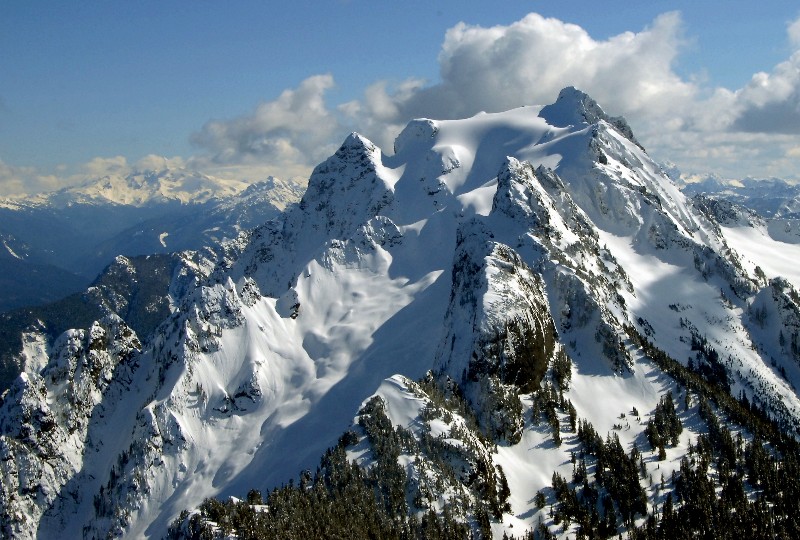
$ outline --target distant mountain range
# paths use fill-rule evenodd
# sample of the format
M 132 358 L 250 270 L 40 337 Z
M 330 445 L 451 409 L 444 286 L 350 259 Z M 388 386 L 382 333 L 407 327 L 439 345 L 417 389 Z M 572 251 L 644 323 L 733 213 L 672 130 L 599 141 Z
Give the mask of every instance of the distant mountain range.
M 795 219 L 800 219 L 800 184 L 792 183 L 782 179 L 774 178 L 761 179 L 749 178 L 732 181 L 725 181 L 715 176 L 708 176 L 698 181 L 682 185 L 682 191 L 690 196 L 700 194 L 719 199 L 724 199 L 752 209 L 764 218 Z
M 56 300 L 85 288 L 117 255 L 135 256 L 198 249 L 225 239 L 235 238 L 240 231 L 253 227 L 276 216 L 288 205 L 298 201 L 304 188 L 296 184 L 272 178 L 252 185 L 221 179 L 182 169 L 142 171 L 93 179 L 80 186 L 28 197 L 0 200 L 0 312 L 19 307 L 40 304 Z

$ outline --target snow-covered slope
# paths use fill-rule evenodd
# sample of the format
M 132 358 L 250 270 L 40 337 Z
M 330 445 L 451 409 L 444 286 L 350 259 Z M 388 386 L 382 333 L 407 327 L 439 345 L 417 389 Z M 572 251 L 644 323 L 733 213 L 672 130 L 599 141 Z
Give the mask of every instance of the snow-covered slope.
M 700 182 L 689 184 L 683 187 L 683 192 L 693 197 L 697 205 L 718 222 L 727 241 L 743 258 L 743 262 L 752 269 L 757 265 L 769 277 L 782 276 L 788 278 L 796 288 L 800 286 L 796 265 L 800 240 L 800 187 L 776 178 L 759 180 L 748 178 L 738 182 L 725 182 L 713 177 Z
M 424 445 L 399 457 L 429 508 L 440 509 L 450 500 L 461 500 L 464 521 L 479 523 L 480 497 L 490 498 L 493 534 L 519 533 L 550 517 L 532 504 L 535 493 L 550 484 L 553 471 L 571 469 L 570 452 L 579 448 L 565 411 L 590 421 L 600 433 L 615 432 L 625 453 L 644 436 L 645 420 L 666 390 L 682 391 L 645 352 L 644 337 L 664 353 L 765 408 L 790 433 L 797 433 L 800 417 L 794 364 L 769 362 L 781 336 L 764 329 L 760 306 L 782 321 L 784 339 L 796 332 L 797 307 L 791 281 L 768 281 L 754 267 L 776 272 L 754 248 L 744 261 L 714 214 L 683 195 L 644 151 L 623 119 L 610 117 L 587 95 L 568 87 L 555 104 L 449 121 L 413 120 L 397 138 L 392 156 L 356 133 L 348 137 L 337 152 L 314 170 L 302 200 L 279 218 L 241 235 L 214 260 L 185 266 L 170 293 L 171 313 L 149 342 L 125 341 L 120 320 L 102 321 L 104 372 L 121 374 L 89 381 L 89 398 L 79 410 L 59 398 L 93 361 L 92 328 L 60 338 L 75 343 L 68 363 L 61 348 L 29 347 L 42 369 L 19 378 L 3 399 L 0 438 L 3 529 L 20 537 L 127 535 L 161 537 L 178 513 L 210 496 L 241 495 L 252 487 L 269 488 L 316 466 L 319 456 L 351 426 L 354 414 L 376 414 L 372 394 L 385 404 L 386 415 L 421 441 L 427 434 L 454 441 L 449 467 L 464 466 L 439 493 L 419 490 L 439 464 Z M 660 463 L 651 452 L 644 467 L 651 473 L 676 470 L 689 442 L 702 430 L 688 405 L 682 416 L 689 427 Z M 448 389 L 465 402 L 462 413 L 423 413 L 429 392 L 413 383 L 427 375 L 427 386 Z M 360 432 L 349 454 L 366 466 L 373 462 L 368 433 Z M 40 449 L 74 439 L 66 464 Z M 19 427 L 32 419 L 49 428 L 33 439 Z M 558 437 L 535 419 L 546 408 Z M 650 502 L 664 503 L 656 488 L 647 488 Z M 474 421 L 477 435 L 456 426 Z M 511 492 L 501 497 L 504 480 Z

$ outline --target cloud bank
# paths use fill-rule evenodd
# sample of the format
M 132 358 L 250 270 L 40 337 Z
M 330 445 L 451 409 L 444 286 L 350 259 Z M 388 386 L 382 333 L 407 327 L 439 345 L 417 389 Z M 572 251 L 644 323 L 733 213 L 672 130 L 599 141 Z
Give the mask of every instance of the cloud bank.
M 269 164 L 285 177 L 307 172 L 307 164 L 324 159 L 335 149 L 334 135 L 340 135 L 340 122 L 326 105 L 324 99 L 325 92 L 334 86 L 334 80 L 330 74 L 313 76 L 306 79 L 295 89 L 287 89 L 275 100 L 261 103 L 250 113 L 228 120 L 213 120 L 205 124 L 201 130 L 191 136 L 191 141 L 198 147 L 204 150 L 207 154 L 195 158 L 195 164 L 211 166 Z
M 581 27 L 533 13 L 511 25 L 486 28 L 461 23 L 447 32 L 439 57 L 442 82 L 422 90 L 404 103 L 407 113 L 442 113 L 448 117 L 463 117 L 482 111 L 499 111 L 527 104 L 544 104 L 553 101 L 562 87 L 570 85 L 590 91 L 595 99 L 610 109 L 624 107 L 629 114 L 644 110 L 651 114 L 662 114 L 669 103 L 690 99 L 695 91 L 692 85 L 682 81 L 671 69 L 682 44 L 680 18 L 677 13 L 668 13 L 657 18 L 651 26 L 638 33 L 627 32 L 603 41 L 595 40 Z
M 55 190 L 63 186 L 63 180 L 60 176 L 40 174 L 35 167 L 18 167 L 7 164 L 0 160 L 0 196 L 16 196 L 28 194 Z

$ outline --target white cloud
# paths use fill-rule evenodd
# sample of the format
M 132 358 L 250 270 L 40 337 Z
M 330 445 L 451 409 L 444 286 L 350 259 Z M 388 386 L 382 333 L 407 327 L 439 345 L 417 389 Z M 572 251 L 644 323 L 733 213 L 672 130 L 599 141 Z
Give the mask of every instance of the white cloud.
M 800 49 L 800 17 L 798 19 L 789 24 L 787 30 L 790 42 L 794 47 Z
M 4 196 L 13 195 L 24 193 L 24 183 L 18 172 L 12 167 L 0 161 L 0 195 Z
M 775 176 L 790 179 L 799 179 L 798 173 L 797 160 L 792 149 L 797 147 L 797 137 L 793 135 L 723 131 L 688 131 L 664 132 L 648 141 L 648 149 L 653 156 L 652 148 L 659 148 L 659 156 L 665 156 L 678 163 L 680 169 L 685 173 L 707 174 L 712 173 L 724 178 L 733 179 L 740 179 L 748 176 L 762 178 Z
M 127 160 L 124 156 L 115 156 L 110 158 L 100 157 L 96 157 L 84 164 L 81 168 L 88 176 L 99 177 L 108 175 L 127 174 L 130 170 Z
M 396 85 L 380 80 L 366 88 L 361 99 L 339 105 L 334 111 L 325 106 L 324 95 L 334 84 L 332 75 L 316 75 L 305 80 L 295 89 L 285 90 L 277 99 L 259 104 L 253 111 L 238 118 L 210 121 L 191 140 L 207 153 L 191 160 L 191 164 L 207 166 L 260 165 L 269 168 L 271 174 L 287 177 L 287 171 L 304 173 L 331 153 L 350 129 L 359 131 L 390 152 L 394 138 L 408 121 L 416 117 L 451 118 L 470 116 L 480 111 L 498 111 L 520 106 L 553 102 L 562 87 L 574 85 L 590 94 L 612 114 L 627 114 L 638 132 L 645 123 L 658 129 L 669 123 L 674 130 L 685 126 L 685 116 L 674 112 L 690 108 L 698 91 L 694 83 L 682 80 L 672 69 L 683 43 L 680 15 L 667 12 L 639 33 L 628 32 L 603 40 L 595 40 L 581 27 L 533 13 L 510 25 L 485 28 L 461 23 L 448 31 L 439 55 L 441 82 L 427 86 L 421 79 L 409 79 Z
M 507 26 L 482 27 L 459 24 L 447 32 L 439 57 L 441 82 L 425 87 L 415 80 L 392 89 L 384 81 L 371 86 L 361 101 L 348 103 L 342 110 L 359 130 L 384 148 L 391 148 L 391 140 L 408 120 L 415 117 L 448 118 L 468 117 L 481 111 L 493 112 L 526 105 L 553 103 L 562 87 L 575 86 L 591 95 L 609 114 L 626 116 L 640 141 L 657 155 L 671 146 L 659 144 L 671 140 L 663 134 L 725 128 L 732 123 L 734 94 L 723 89 L 709 92 L 696 81 L 683 79 L 673 70 L 685 42 L 680 14 L 672 12 L 657 17 L 650 26 L 638 32 L 627 32 L 602 40 L 595 39 L 579 26 L 533 13 Z M 663 152 L 663 156 L 682 164 L 681 155 Z
M 62 164 L 56 167 L 56 174 L 46 174 L 33 167 L 15 167 L 0 161 L 0 197 L 12 197 L 53 191 L 63 188 L 77 185 L 107 176 L 124 176 L 135 171 L 158 171 L 169 168 L 179 168 L 185 166 L 184 160 L 179 157 L 170 158 L 154 155 L 147 155 L 131 165 L 124 156 L 102 157 L 96 157 L 76 167 L 71 167 Z
M 447 33 L 440 57 L 444 92 L 458 95 L 459 113 L 471 114 L 479 110 L 506 109 L 526 104 L 548 104 L 563 86 L 578 86 L 609 108 L 633 112 L 646 108 L 650 111 L 662 109 L 670 102 L 691 96 L 695 89 L 672 72 L 672 66 L 681 44 L 680 31 L 680 18 L 677 13 L 668 13 L 657 18 L 651 27 L 637 33 L 627 32 L 603 41 L 594 40 L 587 32 L 578 26 L 532 14 L 507 27 L 484 28 L 458 25 Z
M 388 151 L 392 149 L 394 139 L 409 120 L 423 115 L 419 114 L 415 115 L 403 111 L 403 105 L 424 89 L 425 81 L 415 78 L 411 78 L 393 86 L 390 91 L 388 81 L 379 81 L 366 88 L 363 101 L 355 100 L 339 105 L 337 109 L 339 113 L 345 117 L 344 121 L 351 131 L 355 130 L 365 135 L 382 148 Z
M 9 165 L 0 160 L 0 196 L 4 197 L 15 196 L 44 191 L 48 191 L 56 189 L 63 185 L 63 178 L 53 175 L 40 174 L 34 167 L 17 167 Z
M 708 131 L 714 128 L 740 134 L 757 133 L 779 135 L 800 135 L 800 18 L 789 25 L 787 29 L 787 37 L 794 50 L 788 59 L 773 67 L 771 71 L 755 73 L 744 87 L 735 91 L 718 90 L 712 98 L 698 104 L 705 111 L 716 110 L 723 121 L 715 125 L 711 124 L 703 126 Z M 741 140 L 749 140 L 743 135 Z M 697 116 L 703 116 L 699 111 Z
M 595 40 L 581 27 L 533 13 L 510 25 L 485 28 L 461 23 L 448 31 L 439 58 L 442 82 L 416 91 L 377 96 L 385 87 L 372 87 L 364 102 L 380 102 L 384 121 L 404 121 L 419 116 L 450 118 L 469 116 L 481 111 L 497 111 L 525 105 L 551 103 L 564 86 L 575 86 L 587 92 L 607 109 L 635 116 L 669 117 L 677 106 L 691 102 L 697 91 L 694 84 L 683 80 L 671 69 L 683 42 L 680 16 L 676 13 L 667 13 L 657 18 L 651 26 L 637 33 L 627 32 L 603 41 Z M 388 117 L 386 112 L 397 111 L 394 118 Z
M 130 164 L 125 156 L 102 157 L 96 157 L 81 165 L 76 173 L 68 175 L 72 184 L 100 177 L 113 175 L 124 176 L 134 172 L 151 171 L 159 171 L 167 169 L 175 169 L 185 167 L 185 160 L 179 156 L 170 158 L 154 154 L 150 154 L 141 158 L 134 163 Z M 67 173 L 66 168 L 62 172 Z
M 331 140 L 339 128 L 339 122 L 324 101 L 325 92 L 334 86 L 334 78 L 330 74 L 313 76 L 306 79 L 295 89 L 287 89 L 275 100 L 261 103 L 250 113 L 228 120 L 216 120 L 206 123 L 200 131 L 192 135 L 192 142 L 209 153 L 204 157 L 209 165 L 258 164 L 271 167 L 279 177 L 284 170 L 301 170 L 306 172 L 335 148 Z M 196 159 L 195 164 L 203 161 L 202 157 Z
M 138 160 L 134 165 L 134 169 L 141 171 L 160 171 L 166 169 L 173 169 L 185 167 L 185 161 L 180 157 L 169 158 L 153 154 L 150 154 Z
M 751 80 L 736 96 L 738 115 L 732 126 L 734 130 L 750 132 L 800 134 L 800 51 L 796 51 L 788 60 L 777 65 L 771 73 L 760 72 L 754 75 Z

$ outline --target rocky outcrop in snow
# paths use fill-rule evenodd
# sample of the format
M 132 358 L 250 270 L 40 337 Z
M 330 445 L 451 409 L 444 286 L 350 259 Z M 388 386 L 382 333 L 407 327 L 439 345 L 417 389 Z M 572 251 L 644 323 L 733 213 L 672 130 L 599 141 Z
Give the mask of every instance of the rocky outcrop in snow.
M 2 483 L 0 525 L 5 536 L 17 538 L 35 537 L 39 521 L 46 511 L 57 520 L 88 494 L 86 484 L 92 481 L 82 475 L 83 464 L 108 442 L 98 434 L 97 427 L 114 417 L 115 410 L 122 406 L 136 372 L 140 365 L 137 355 L 141 345 L 133 331 L 118 318 L 112 316 L 94 324 L 87 331 L 73 330 L 62 335 L 54 345 L 50 361 L 40 373 L 22 373 L 4 395 L 0 409 L 0 446 Z

